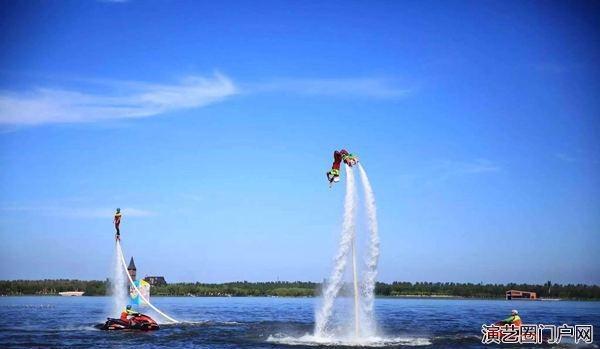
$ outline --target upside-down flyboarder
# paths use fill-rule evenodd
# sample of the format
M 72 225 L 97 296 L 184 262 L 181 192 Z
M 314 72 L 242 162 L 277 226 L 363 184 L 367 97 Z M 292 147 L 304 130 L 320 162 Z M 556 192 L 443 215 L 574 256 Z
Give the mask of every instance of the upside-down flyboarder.
M 359 161 L 358 157 L 350 153 L 347 150 L 343 149 L 339 151 L 334 151 L 334 161 L 331 170 L 326 173 L 328 181 L 329 181 L 330 187 L 335 183 L 339 182 L 340 178 L 340 168 L 342 160 L 346 164 L 351 167 L 355 165 Z

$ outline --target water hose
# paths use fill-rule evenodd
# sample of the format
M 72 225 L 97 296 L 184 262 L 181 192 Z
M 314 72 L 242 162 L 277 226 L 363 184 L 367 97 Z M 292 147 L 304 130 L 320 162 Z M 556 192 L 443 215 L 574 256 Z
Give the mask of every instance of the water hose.
M 158 313 L 173 323 L 178 323 L 180 322 L 167 315 L 154 306 L 149 301 L 140 291 L 135 284 L 132 278 L 127 269 L 127 266 L 119 240 L 116 241 L 117 250 L 119 254 L 125 273 L 128 277 L 130 283 L 145 303 Z

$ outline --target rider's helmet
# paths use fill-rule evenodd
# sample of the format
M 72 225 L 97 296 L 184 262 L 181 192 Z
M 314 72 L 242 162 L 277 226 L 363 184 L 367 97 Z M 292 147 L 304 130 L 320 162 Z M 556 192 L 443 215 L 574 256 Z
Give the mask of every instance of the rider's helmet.
M 126 308 L 127 310 L 131 310 L 132 308 L 132 306 L 131 305 L 127 305 Z
M 518 315 L 518 311 L 515 309 L 511 311 L 511 314 L 514 315 Z

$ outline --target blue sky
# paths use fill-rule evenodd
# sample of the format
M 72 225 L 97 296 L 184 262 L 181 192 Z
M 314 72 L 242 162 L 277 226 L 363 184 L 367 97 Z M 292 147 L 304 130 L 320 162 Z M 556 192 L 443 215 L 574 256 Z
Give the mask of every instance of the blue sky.
M 19 1 L 3 5 L 0 20 L 0 279 L 29 278 L 65 278 L 104 279 L 109 273 L 113 242 L 112 209 L 124 208 L 123 230 L 125 253 L 135 256 L 140 274 L 164 275 L 168 281 L 319 280 L 328 276 L 342 222 L 343 185 L 329 190 L 324 178 L 334 150 L 344 147 L 358 154 L 371 179 L 377 200 L 381 240 L 380 281 L 567 282 L 600 283 L 600 135 L 600 5 L 586 1 L 386 1 L 302 2 L 88 1 Z

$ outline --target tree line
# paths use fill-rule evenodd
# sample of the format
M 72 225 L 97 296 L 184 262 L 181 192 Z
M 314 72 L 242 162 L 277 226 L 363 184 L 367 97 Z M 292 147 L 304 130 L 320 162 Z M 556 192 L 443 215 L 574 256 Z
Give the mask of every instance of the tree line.
M 501 284 L 465 283 L 443 282 L 394 282 L 390 284 L 382 283 L 376 283 L 375 293 L 380 296 L 407 296 L 411 295 L 420 296 L 450 296 L 470 298 L 504 298 L 507 290 L 518 290 L 522 291 L 535 292 L 538 297 L 547 298 L 551 298 L 593 300 L 600 300 L 600 286 L 596 285 L 576 284 L 559 284 L 549 281 L 542 285 L 534 284 L 519 284 L 515 283 Z
M 106 295 L 108 280 L 104 281 L 94 280 L 90 281 L 84 280 L 62 279 L 45 279 L 43 280 L 0 280 L 0 295 L 55 295 L 59 292 L 72 291 L 84 291 L 86 295 Z
M 574 284 L 560 284 L 548 282 L 542 285 L 532 284 L 498 284 L 439 282 L 408 282 L 376 283 L 375 292 L 376 296 L 402 297 L 419 296 L 442 296 L 473 298 L 504 298 L 506 290 L 513 289 L 534 292 L 540 297 L 551 298 L 590 300 L 600 300 L 600 286 L 596 285 Z M 311 297 L 320 295 L 322 283 L 296 281 L 258 282 L 241 281 L 224 283 L 175 283 L 152 287 L 151 294 L 155 296 L 268 296 L 293 297 Z M 53 280 L 0 280 L 0 295 L 54 295 L 64 291 L 84 291 L 86 296 L 93 296 L 106 295 L 111 286 L 109 280 L 102 281 L 96 280 L 89 281 L 83 280 L 58 279 Z M 341 294 L 351 294 L 352 288 L 348 285 L 344 285 Z

